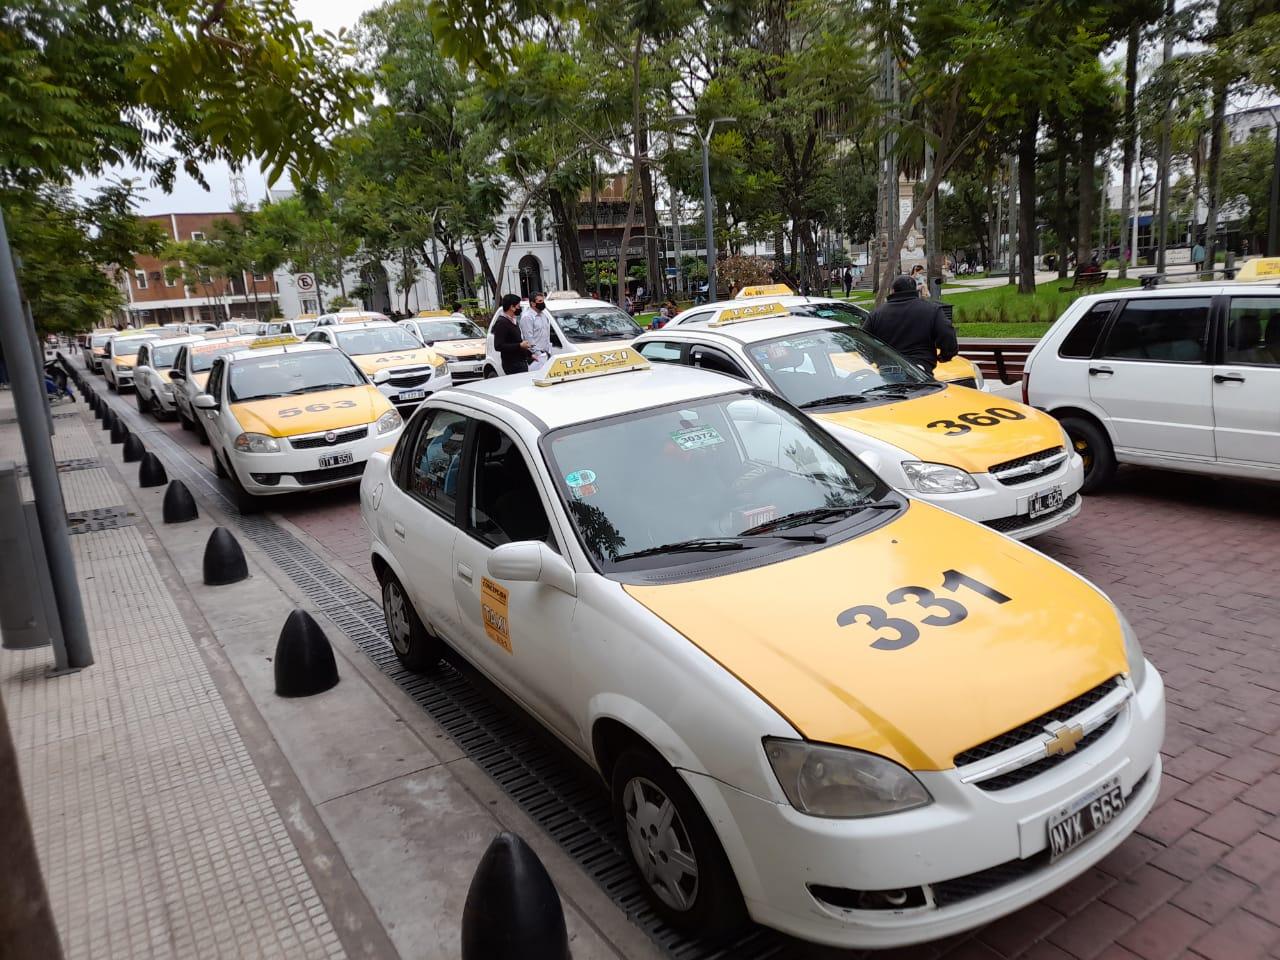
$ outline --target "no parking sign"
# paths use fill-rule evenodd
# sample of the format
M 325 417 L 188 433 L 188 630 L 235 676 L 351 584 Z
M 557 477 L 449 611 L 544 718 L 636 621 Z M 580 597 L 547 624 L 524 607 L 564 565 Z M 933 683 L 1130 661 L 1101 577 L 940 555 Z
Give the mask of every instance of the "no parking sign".
M 294 275 L 295 284 L 297 289 L 300 293 L 310 293 L 315 291 L 316 287 L 316 281 L 313 273 L 301 273 Z

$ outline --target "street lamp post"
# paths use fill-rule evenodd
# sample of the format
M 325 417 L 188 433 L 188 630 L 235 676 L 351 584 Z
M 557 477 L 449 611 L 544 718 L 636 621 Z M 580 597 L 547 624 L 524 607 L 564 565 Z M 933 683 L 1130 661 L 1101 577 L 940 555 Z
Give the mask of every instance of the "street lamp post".
M 716 251 L 714 235 L 714 210 L 709 171 L 709 146 L 717 123 L 732 123 L 737 121 L 735 117 L 717 117 L 712 120 L 704 137 L 695 125 L 694 133 L 701 142 L 704 203 L 707 257 L 708 291 L 708 302 L 714 302 L 717 298 L 716 269 Z M 673 118 L 678 122 L 696 124 L 696 117 L 689 115 L 679 115 Z
M 1267 255 L 1272 257 L 1280 256 L 1280 112 L 1275 108 L 1271 108 L 1273 122 L 1274 150 L 1272 177 L 1270 188 L 1268 238 Z

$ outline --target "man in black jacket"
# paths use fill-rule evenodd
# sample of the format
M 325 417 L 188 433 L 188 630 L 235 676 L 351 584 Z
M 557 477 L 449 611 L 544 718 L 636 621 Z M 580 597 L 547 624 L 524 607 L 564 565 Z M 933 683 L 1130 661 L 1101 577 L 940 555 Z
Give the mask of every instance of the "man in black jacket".
M 916 281 L 908 276 L 900 276 L 893 281 L 890 294 L 884 303 L 873 312 L 863 329 L 887 343 L 931 375 L 939 362 L 946 362 L 957 355 L 958 347 L 955 329 L 939 304 L 919 298 Z

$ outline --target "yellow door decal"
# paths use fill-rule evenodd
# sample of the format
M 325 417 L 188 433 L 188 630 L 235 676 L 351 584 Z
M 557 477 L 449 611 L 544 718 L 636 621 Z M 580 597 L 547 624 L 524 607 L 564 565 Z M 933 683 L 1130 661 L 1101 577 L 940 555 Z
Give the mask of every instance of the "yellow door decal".
M 508 601 L 510 592 L 485 576 L 481 583 L 481 610 L 484 629 L 489 638 L 504 649 L 509 654 L 513 653 L 510 639 Z

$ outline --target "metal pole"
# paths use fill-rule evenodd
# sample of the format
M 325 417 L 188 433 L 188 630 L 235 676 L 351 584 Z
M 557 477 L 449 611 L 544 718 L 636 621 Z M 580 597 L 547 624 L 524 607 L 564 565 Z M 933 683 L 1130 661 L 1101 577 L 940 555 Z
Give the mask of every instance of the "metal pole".
M 432 245 L 432 258 L 434 266 L 435 282 L 437 309 L 443 309 L 445 306 L 443 300 L 441 274 L 441 265 L 436 238 L 433 233 L 431 241 Z
M 1272 257 L 1280 256 L 1280 118 L 1273 109 L 1272 114 L 1275 123 L 1274 136 L 1274 153 L 1270 195 L 1267 255 Z
M 1135 130 L 1134 182 L 1133 187 L 1132 226 L 1132 241 L 1130 247 L 1130 266 L 1136 269 L 1139 257 L 1138 251 L 1139 229 L 1139 223 L 1141 207 L 1141 140 L 1137 130 Z
M 1011 154 L 1009 164 L 1009 200 L 1008 207 L 1009 227 L 1008 284 L 1017 284 L 1017 270 L 1018 220 L 1018 195 L 1017 191 L 1018 173 L 1018 159 L 1016 154 Z
M 703 157 L 703 184 L 705 215 L 706 243 L 708 282 L 708 302 L 714 302 L 718 299 L 716 277 L 716 251 L 714 233 L 714 212 L 709 171 L 709 146 L 714 127 L 714 121 L 709 128 L 706 137 L 702 139 Z
M 1169 177 L 1171 158 L 1171 141 L 1172 99 L 1166 104 L 1161 123 L 1159 153 L 1158 238 L 1156 272 L 1160 275 L 1166 271 L 1166 250 L 1168 235 L 1168 209 Z M 1164 41 L 1162 63 L 1167 64 L 1173 53 L 1173 28 L 1174 0 L 1167 0 L 1165 12 Z
M 61 620 L 65 650 L 60 652 L 55 644 L 55 666 L 59 670 L 84 668 L 94 663 L 87 629 L 77 575 L 70 545 L 63 498 L 45 413 L 47 407 L 42 370 L 19 360 L 10 369 L 12 389 L 54 594 Z M 27 348 L 20 293 L 2 210 L 0 210 L 0 342 L 6 356 L 20 359 Z

